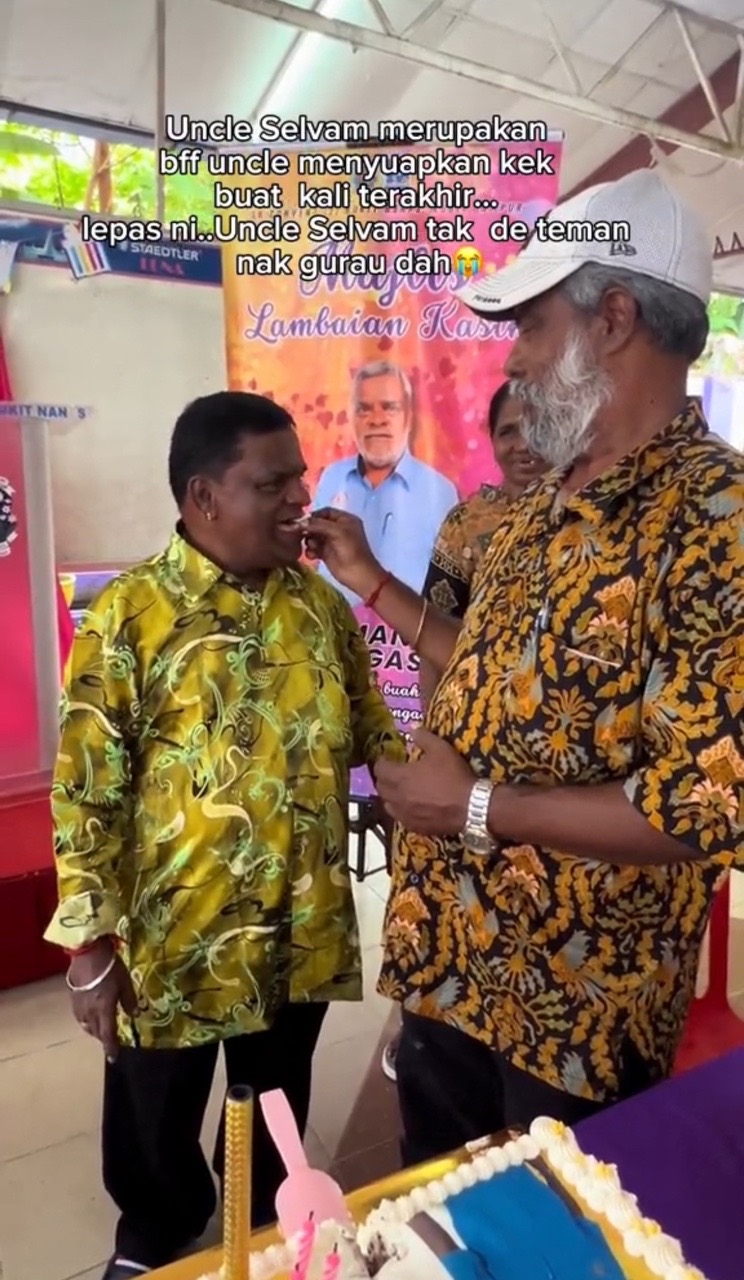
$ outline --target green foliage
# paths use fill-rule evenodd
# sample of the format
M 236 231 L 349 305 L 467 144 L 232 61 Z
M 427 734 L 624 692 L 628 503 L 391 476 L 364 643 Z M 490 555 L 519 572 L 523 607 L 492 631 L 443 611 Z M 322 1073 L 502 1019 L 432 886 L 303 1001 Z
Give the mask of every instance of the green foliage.
M 60 209 L 83 209 L 93 166 L 94 140 L 41 129 L 5 124 L 0 126 L 0 194 L 1 198 L 44 204 Z M 111 161 L 114 214 L 152 220 L 156 214 L 155 156 L 151 149 L 116 144 L 111 147 Z M 211 231 L 213 209 L 212 192 L 214 180 L 207 174 L 205 165 L 197 176 L 179 175 L 164 178 L 165 222 L 196 215 L 202 230 Z
M 0 135 L 0 151 L 5 154 L 20 155 L 44 155 L 48 156 L 57 154 L 56 146 L 39 137 L 19 132 L 13 132 L 10 127 L 6 127 Z
M 712 335 L 723 334 L 731 335 L 744 341 L 744 299 L 727 295 L 714 295 L 709 308 L 710 326 Z

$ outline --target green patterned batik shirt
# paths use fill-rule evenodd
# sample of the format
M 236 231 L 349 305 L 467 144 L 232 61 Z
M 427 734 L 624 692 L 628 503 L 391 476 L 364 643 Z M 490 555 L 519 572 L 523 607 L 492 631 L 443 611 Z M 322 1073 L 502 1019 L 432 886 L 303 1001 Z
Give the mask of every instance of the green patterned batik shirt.
M 229 578 L 175 534 L 166 552 L 109 583 L 88 612 L 76 636 L 63 700 L 62 737 L 52 791 L 60 904 L 45 937 L 73 950 L 102 935 L 117 934 L 140 997 L 137 1029 L 141 1047 L 182 1047 L 264 1029 L 281 1003 L 355 999 L 361 996 L 360 953 L 346 852 L 349 770 L 384 756 L 404 760 L 405 749 L 373 680 L 363 638 L 344 599 L 313 571 L 300 567 L 274 572 L 261 593 Z M 120 1029 L 124 1043 L 133 1043 L 132 1027 L 125 1019 Z

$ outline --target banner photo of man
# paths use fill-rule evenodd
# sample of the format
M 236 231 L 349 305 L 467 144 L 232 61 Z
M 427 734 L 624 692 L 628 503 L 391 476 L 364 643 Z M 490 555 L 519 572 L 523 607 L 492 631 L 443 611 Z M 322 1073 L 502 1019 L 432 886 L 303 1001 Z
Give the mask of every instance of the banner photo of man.
M 503 380 L 503 367 L 514 332 L 512 323 L 481 320 L 459 304 L 457 293 L 476 272 L 492 272 L 516 253 L 557 199 L 561 142 L 546 132 L 543 141 L 473 145 L 445 152 L 454 171 L 442 173 L 441 148 L 426 146 L 286 153 L 285 175 L 271 177 L 272 202 L 267 204 L 267 179 L 240 173 L 240 155 L 227 157 L 235 168 L 216 185 L 217 223 L 224 233 L 222 271 L 229 387 L 268 395 L 293 413 L 307 463 L 313 508 L 336 507 L 361 517 L 373 552 L 383 566 L 415 590 L 422 588 L 439 527 L 453 506 L 496 475 L 485 421 L 491 397 Z M 364 604 L 344 591 L 365 635 L 378 682 L 403 732 L 411 732 L 421 720 L 418 658 Z M 354 794 L 361 798 L 374 790 L 367 774 L 354 778 Z M 429 187 L 436 192 L 435 207 L 425 206 Z
M 459 498 L 454 482 L 440 472 L 412 455 L 411 436 L 414 424 L 414 398 L 411 380 L 401 367 L 387 360 L 367 362 L 353 375 L 351 423 L 356 453 L 331 463 L 319 474 L 313 508 L 336 507 L 362 518 L 372 552 L 382 565 L 414 590 L 422 589 L 438 529 Z M 362 603 L 339 584 L 335 583 L 354 607 Z M 319 571 L 330 578 L 324 566 Z

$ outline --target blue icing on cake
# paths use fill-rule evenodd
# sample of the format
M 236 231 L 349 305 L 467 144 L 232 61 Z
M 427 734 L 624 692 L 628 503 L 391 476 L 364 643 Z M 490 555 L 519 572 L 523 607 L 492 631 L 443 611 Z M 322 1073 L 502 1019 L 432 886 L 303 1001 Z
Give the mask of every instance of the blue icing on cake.
M 509 1169 L 499 1176 L 477 1184 L 447 1200 L 446 1208 L 455 1230 L 465 1247 L 440 1259 L 453 1280 L 624 1280 L 624 1275 L 597 1226 L 573 1212 L 561 1197 L 526 1166 Z

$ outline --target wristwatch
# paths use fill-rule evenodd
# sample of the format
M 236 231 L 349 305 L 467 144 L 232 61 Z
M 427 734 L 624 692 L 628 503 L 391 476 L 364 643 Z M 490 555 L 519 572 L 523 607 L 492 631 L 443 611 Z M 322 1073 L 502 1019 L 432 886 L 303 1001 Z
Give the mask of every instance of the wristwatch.
M 468 851 L 481 855 L 491 854 L 495 847 L 495 843 L 489 832 L 487 823 L 490 801 L 495 785 L 488 780 L 480 779 L 474 783 L 470 794 L 464 831 L 462 835 L 463 843 Z

